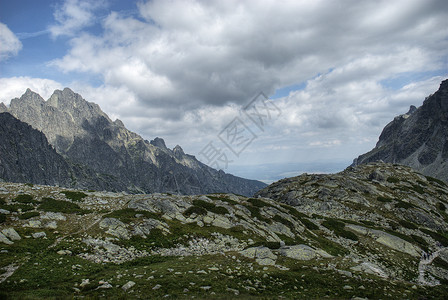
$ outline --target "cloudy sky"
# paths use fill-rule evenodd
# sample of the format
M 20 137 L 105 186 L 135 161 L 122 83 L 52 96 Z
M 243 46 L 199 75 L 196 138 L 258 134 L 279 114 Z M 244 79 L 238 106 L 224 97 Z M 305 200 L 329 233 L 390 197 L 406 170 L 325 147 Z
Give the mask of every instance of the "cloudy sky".
M 98 103 L 112 119 L 120 118 L 128 128 L 149 140 L 158 136 L 164 138 L 168 147 L 179 145 L 205 163 L 214 164 L 234 174 L 267 181 L 304 172 L 330 172 L 342 170 L 357 156 L 373 148 L 383 127 L 395 116 L 406 112 L 411 104 L 421 105 L 425 97 L 436 91 L 441 80 L 448 78 L 448 0 L 324 1 L 234 1 L 228 0 L 212 1 L 38 0 L 0 1 L 0 100 L 8 104 L 11 98 L 20 97 L 28 87 L 47 99 L 55 89 L 69 87 L 89 101 Z M 226 131 L 237 123 L 250 136 L 245 143 L 243 138 L 236 152 L 226 141 Z M 265 108 L 262 127 L 250 116 L 251 102 L 260 112 Z M 227 164 L 210 160 L 211 149 L 225 153 Z

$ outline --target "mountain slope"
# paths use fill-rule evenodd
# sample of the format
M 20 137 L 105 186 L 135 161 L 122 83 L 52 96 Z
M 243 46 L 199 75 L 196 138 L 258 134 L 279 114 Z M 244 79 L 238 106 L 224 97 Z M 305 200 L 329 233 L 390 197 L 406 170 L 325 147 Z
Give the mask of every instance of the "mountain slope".
M 125 186 L 120 186 L 118 182 L 112 178 L 97 173 L 86 167 L 80 167 L 67 162 L 62 156 L 58 154 L 48 142 L 44 134 L 25 123 L 18 120 L 8 113 L 0 113 L 0 179 L 7 181 L 54 185 L 90 189 L 121 190 Z
M 372 163 L 348 169 L 338 174 L 324 175 L 304 175 L 279 181 L 260 191 L 258 199 L 228 194 L 184 196 L 171 194 L 129 195 L 111 193 L 69 191 L 54 187 L 6 183 L 0 183 L 0 230 L 0 264 L 6 272 L 0 271 L 0 295 L 4 298 L 49 298 L 53 297 L 120 298 L 149 298 L 250 299 L 255 297 L 297 299 L 378 299 L 445 299 L 448 292 L 448 186 L 441 181 L 418 174 L 408 167 L 382 163 Z
M 411 167 L 427 175 L 435 177 L 448 182 L 448 79 L 442 82 L 438 91 L 426 98 L 422 106 L 417 109 L 413 106 L 408 113 L 397 117 L 384 128 L 380 136 L 376 147 L 369 152 L 360 156 L 354 160 L 353 166 L 379 160 L 386 162 L 403 164 Z
M 16 98 L 12 100 L 8 111 L 18 119 L 31 125 L 45 134 L 49 142 L 56 150 L 60 154 L 74 163 L 87 166 L 99 173 L 109 174 L 120 181 L 120 186 L 125 186 L 125 190 L 132 192 L 169 192 L 187 194 L 209 193 L 216 192 L 231 192 L 249 196 L 266 185 L 254 180 L 249 180 L 241 178 L 215 170 L 198 161 L 195 157 L 184 153 L 180 146 L 176 146 L 174 150 L 167 149 L 163 140 L 156 138 L 152 143 L 145 140 L 137 134 L 126 129 L 120 120 L 113 121 L 95 104 L 84 100 L 81 96 L 67 88 L 62 91 L 56 90 L 47 102 L 37 94 L 28 89 L 20 99 Z

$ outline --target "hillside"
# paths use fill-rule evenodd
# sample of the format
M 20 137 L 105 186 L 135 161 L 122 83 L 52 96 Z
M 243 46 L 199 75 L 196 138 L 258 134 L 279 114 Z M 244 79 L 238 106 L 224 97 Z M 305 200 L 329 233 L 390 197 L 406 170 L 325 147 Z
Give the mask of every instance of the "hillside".
M 422 173 L 448 182 L 448 79 L 441 83 L 439 88 L 436 92 L 425 99 L 422 106 L 418 108 L 412 106 L 408 113 L 398 116 L 383 129 L 375 148 L 355 159 L 353 165 L 361 164 L 379 160 L 391 163 L 397 163 L 409 166 Z
M 107 191 L 124 191 L 136 193 L 167 192 L 185 194 L 194 194 L 220 192 L 230 192 L 243 195 L 251 195 L 267 185 L 261 182 L 242 178 L 211 168 L 197 160 L 194 156 L 185 154 L 180 146 L 176 146 L 173 150 L 167 148 L 162 138 L 155 138 L 151 143 L 135 133 L 128 130 L 120 120 L 113 121 L 102 111 L 98 105 L 84 100 L 81 96 L 67 88 L 62 91 L 56 90 L 50 98 L 46 101 L 39 95 L 28 89 L 20 98 L 12 99 L 9 108 L 2 106 L 0 110 L 8 112 L 20 120 L 43 132 L 54 149 L 71 163 L 93 170 L 95 173 L 109 176 L 110 180 Z M 32 183 L 40 183 L 37 181 L 28 181 Z
M 0 276 L 0 290 L 3 296 L 14 298 L 29 296 L 44 298 L 54 296 L 71 296 L 146 298 L 246 298 L 254 297 L 319 298 L 441 298 L 448 293 L 448 242 L 447 225 L 448 186 L 439 180 L 421 175 L 407 167 L 382 163 L 375 163 L 354 167 L 333 175 L 304 175 L 279 181 L 260 191 L 256 199 L 230 194 L 216 194 L 189 196 L 166 194 L 129 195 L 113 193 L 69 190 L 53 187 L 6 183 L 0 183 L 1 210 L 0 265 L 5 273 Z

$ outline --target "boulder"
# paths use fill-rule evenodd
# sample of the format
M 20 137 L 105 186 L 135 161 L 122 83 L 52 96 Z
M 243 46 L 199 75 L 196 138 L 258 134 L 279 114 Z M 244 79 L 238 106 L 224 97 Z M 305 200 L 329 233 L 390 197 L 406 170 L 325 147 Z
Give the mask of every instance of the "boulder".
M 100 228 L 103 229 L 107 229 L 106 232 L 107 233 L 116 237 L 124 239 L 129 239 L 130 237 L 129 232 L 126 228 L 126 224 L 115 218 L 104 218 L 99 224 Z
M 246 257 L 251 258 L 255 258 L 256 262 L 261 265 L 275 265 L 275 264 L 277 257 L 270 249 L 266 247 L 261 246 L 259 247 L 252 247 L 239 252 L 241 253 L 240 254 Z
M 299 260 L 310 260 L 316 258 L 318 255 L 314 249 L 306 245 L 295 245 L 293 246 L 286 246 L 279 249 L 279 254 L 286 257 Z
M 16 232 L 14 228 L 6 228 L 2 230 L 2 233 L 8 238 L 13 241 L 21 240 L 21 239 L 20 235 Z

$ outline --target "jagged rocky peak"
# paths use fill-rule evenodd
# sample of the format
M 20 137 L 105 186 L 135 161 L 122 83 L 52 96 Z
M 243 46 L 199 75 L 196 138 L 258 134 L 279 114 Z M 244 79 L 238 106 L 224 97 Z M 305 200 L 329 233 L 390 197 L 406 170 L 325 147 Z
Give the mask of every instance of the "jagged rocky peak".
M 45 101 L 39 94 L 34 92 L 30 89 L 28 88 L 24 94 L 19 98 L 15 98 L 11 100 L 10 108 L 11 110 L 18 106 L 22 105 L 24 103 L 27 105 L 31 106 L 42 105 L 46 102 Z
M 62 90 L 55 90 L 51 97 L 48 99 L 47 104 L 50 106 L 60 109 L 60 110 L 71 114 L 75 120 L 89 119 L 90 120 L 100 115 L 108 119 L 108 117 L 101 109 L 97 104 L 90 102 L 86 101 L 80 94 L 73 92 L 70 88 L 65 88 Z
M 185 154 L 182 148 L 180 147 L 182 146 L 177 145 L 173 148 L 173 152 L 175 156 L 175 157 L 180 158 L 185 155 Z
M 8 109 L 4 103 L 2 102 L 0 102 L 0 113 L 5 112 L 9 111 L 8 110 Z
M 106 174 L 115 181 L 107 189 L 112 190 L 120 190 L 124 185 L 127 192 L 171 192 L 187 194 L 192 194 L 212 192 L 231 192 L 249 196 L 266 185 L 260 182 L 237 177 L 229 174 L 222 175 L 217 171 L 201 163 L 192 156 L 186 156 L 182 149 L 178 147 L 175 154 L 173 150 L 167 148 L 162 138 L 155 138 L 150 144 L 137 134 L 128 130 L 120 120 L 113 121 L 102 111 L 98 105 L 84 100 L 82 96 L 67 88 L 63 90 L 56 90 L 47 102 L 35 93 L 28 91 L 22 96 L 26 101 L 15 100 L 17 105 L 11 106 L 10 111 L 15 117 L 41 131 L 45 134 L 49 142 L 60 155 L 81 166 L 87 166 L 99 174 Z
M 413 114 L 417 109 L 416 106 L 412 105 L 411 105 L 408 112 L 405 114 L 409 115 Z
M 124 123 L 119 119 L 116 119 L 114 122 L 114 124 L 118 126 L 119 127 L 125 127 Z
M 426 175 L 432 176 L 442 180 L 448 181 L 448 80 L 444 80 L 437 91 L 425 99 L 422 106 L 418 108 L 412 106 L 407 114 L 401 115 L 385 126 L 374 149 L 367 153 L 362 155 L 355 159 L 353 165 L 362 164 L 374 161 L 381 161 L 402 164 L 409 166 L 421 172 Z
M 168 148 L 166 146 L 165 142 L 163 138 L 156 137 L 155 139 L 150 141 L 150 144 L 154 146 L 159 147 L 159 148 L 167 150 Z

